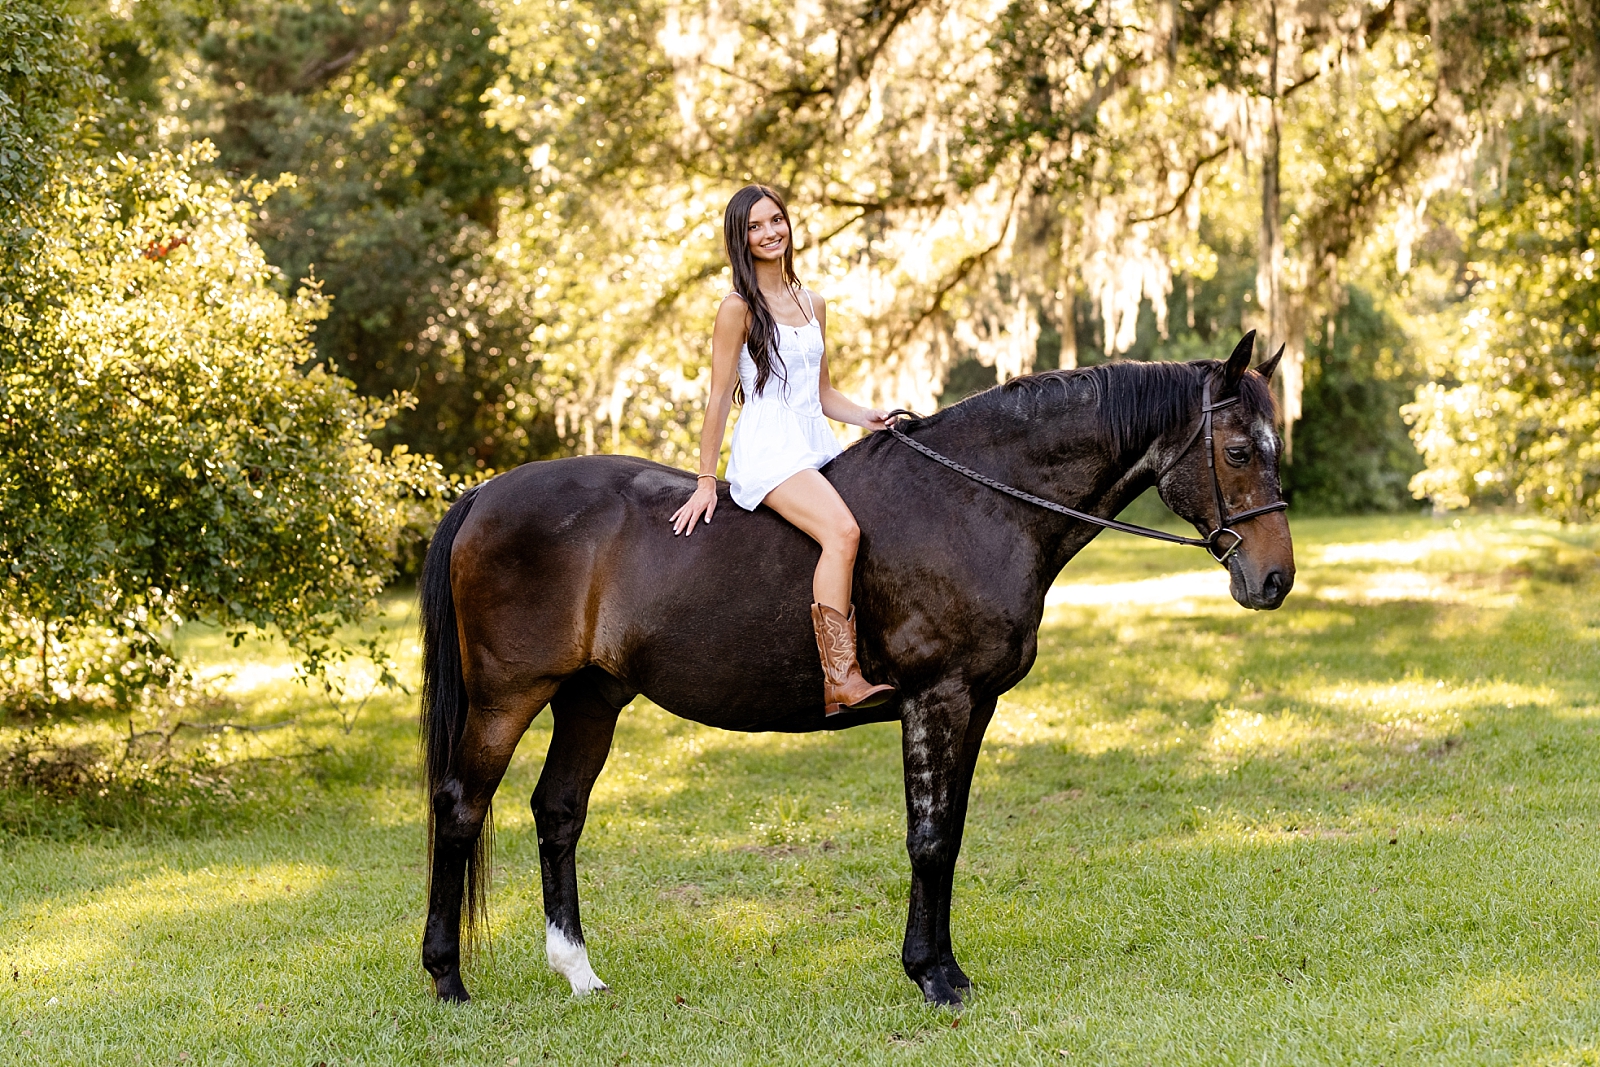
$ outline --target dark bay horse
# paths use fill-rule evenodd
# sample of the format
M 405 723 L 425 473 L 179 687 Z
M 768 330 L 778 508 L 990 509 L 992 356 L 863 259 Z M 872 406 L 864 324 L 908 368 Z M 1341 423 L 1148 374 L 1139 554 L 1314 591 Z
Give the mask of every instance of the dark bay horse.
M 490 802 L 525 729 L 548 703 L 554 716 L 553 736 L 532 804 L 538 834 L 550 963 L 580 993 L 605 988 L 590 966 L 579 917 L 575 857 L 592 787 L 606 760 L 619 712 L 640 692 L 679 717 L 735 731 L 815 731 L 897 719 L 902 722 L 908 848 L 912 877 L 902 964 L 929 1002 L 958 1005 L 970 983 L 953 955 L 949 926 L 952 884 L 975 762 L 998 698 L 1024 678 L 1033 662 L 1047 590 L 1063 567 L 1100 528 L 1013 498 L 940 465 L 883 431 L 856 443 L 822 470 L 853 510 L 862 533 L 855 580 L 863 668 L 900 693 L 889 705 L 823 719 L 821 674 L 809 613 L 817 544 L 765 508 L 747 514 L 727 501 L 692 537 L 674 537 L 667 519 L 694 488 L 692 474 L 635 458 L 600 456 L 527 464 L 467 492 L 449 510 L 428 549 L 421 590 L 424 636 L 423 741 L 431 800 L 429 906 L 421 955 L 440 999 L 467 1000 L 460 971 L 463 910 L 469 927 L 483 906 Z M 1278 359 L 1248 371 L 1253 339 L 1246 336 L 1227 362 L 1123 363 L 1021 377 L 903 428 L 913 441 L 1034 495 L 1101 516 L 1113 516 L 1153 483 L 1170 508 L 1205 534 L 1250 511 L 1228 564 L 1232 596 L 1245 608 L 1276 609 L 1292 586 L 1295 564 L 1278 481 L 1278 440 L 1269 381 Z M 1214 420 L 1202 417 L 1202 397 L 1214 397 Z

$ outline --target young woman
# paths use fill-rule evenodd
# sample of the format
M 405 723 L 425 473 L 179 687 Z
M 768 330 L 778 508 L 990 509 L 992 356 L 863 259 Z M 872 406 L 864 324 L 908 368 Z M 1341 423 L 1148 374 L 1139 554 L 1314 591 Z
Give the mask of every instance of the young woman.
M 748 511 L 765 504 L 820 544 L 822 554 L 814 574 L 812 617 L 825 678 L 825 715 L 883 704 L 894 691 L 891 686 L 870 684 L 858 666 L 851 586 L 859 532 L 848 506 L 818 469 L 841 451 L 826 418 L 878 430 L 885 425 L 887 412 L 859 406 L 830 385 L 824 341 L 826 305 L 798 283 L 794 270 L 788 213 L 780 194 L 766 186 L 750 185 L 733 195 L 724 215 L 725 249 L 732 267 L 734 291 L 722 300 L 713 331 L 711 389 L 700 444 L 699 479 L 696 491 L 671 519 L 675 534 L 690 535 L 698 521 L 710 522 L 717 505 L 716 469 L 727 418 L 736 395 L 744 407 L 735 429 L 727 474 L 734 502 Z

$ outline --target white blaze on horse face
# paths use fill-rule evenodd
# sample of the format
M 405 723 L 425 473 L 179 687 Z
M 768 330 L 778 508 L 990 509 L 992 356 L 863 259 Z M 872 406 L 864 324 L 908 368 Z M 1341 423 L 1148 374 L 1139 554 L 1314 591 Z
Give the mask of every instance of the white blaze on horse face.
M 1258 449 L 1265 459 L 1270 460 L 1275 457 L 1278 445 L 1278 439 L 1271 421 L 1263 418 L 1256 423 L 1254 436 Z
M 547 922 L 547 959 L 554 970 L 568 979 L 574 995 L 582 996 L 594 991 L 602 991 L 609 988 L 592 970 L 585 944 L 572 942 L 555 924 Z

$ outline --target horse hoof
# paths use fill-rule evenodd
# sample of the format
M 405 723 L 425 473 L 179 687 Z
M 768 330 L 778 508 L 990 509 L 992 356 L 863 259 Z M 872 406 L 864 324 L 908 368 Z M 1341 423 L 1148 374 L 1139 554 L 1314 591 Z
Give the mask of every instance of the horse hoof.
M 469 1001 L 470 997 L 464 984 L 458 975 L 449 975 L 434 979 L 435 994 L 438 1000 L 449 1003 L 465 1003 Z
M 942 969 L 947 982 L 959 993 L 966 993 L 973 988 L 972 982 L 957 963 L 952 961 L 942 965 Z
M 927 1003 L 942 1007 L 959 1008 L 963 1003 L 961 995 L 945 977 L 942 971 L 936 971 L 927 979 L 919 983 Z

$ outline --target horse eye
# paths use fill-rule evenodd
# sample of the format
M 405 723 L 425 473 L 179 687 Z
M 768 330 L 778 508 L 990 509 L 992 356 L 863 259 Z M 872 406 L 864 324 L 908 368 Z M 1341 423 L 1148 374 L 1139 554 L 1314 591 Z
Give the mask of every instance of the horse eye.
M 1229 464 L 1239 467 L 1246 465 L 1250 459 L 1250 453 L 1249 449 L 1241 447 L 1230 447 L 1224 450 Z

